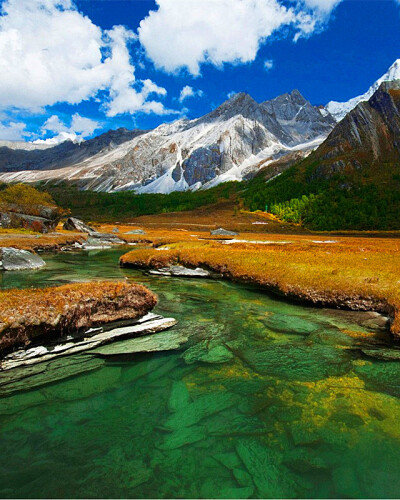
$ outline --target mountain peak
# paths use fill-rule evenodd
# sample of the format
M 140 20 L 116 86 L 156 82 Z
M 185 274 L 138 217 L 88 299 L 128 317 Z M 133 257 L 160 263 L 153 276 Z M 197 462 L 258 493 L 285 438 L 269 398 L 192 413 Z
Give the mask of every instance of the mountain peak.
M 397 59 L 389 68 L 387 72 L 378 79 L 368 90 L 365 94 L 353 98 L 346 102 L 329 101 L 325 109 L 338 121 L 342 120 L 345 116 L 361 102 L 368 101 L 377 90 L 383 82 L 398 80 L 400 79 L 400 59 Z

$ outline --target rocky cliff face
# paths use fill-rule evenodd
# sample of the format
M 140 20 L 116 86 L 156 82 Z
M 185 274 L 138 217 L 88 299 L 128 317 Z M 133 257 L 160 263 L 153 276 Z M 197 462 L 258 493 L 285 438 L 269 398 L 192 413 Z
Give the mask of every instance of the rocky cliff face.
M 393 166 L 399 170 L 400 160 L 400 79 L 392 82 L 383 82 L 378 89 L 367 102 L 360 102 L 334 129 L 309 160 L 317 160 L 318 165 L 314 172 L 314 176 L 329 177 L 335 174 L 342 173 L 348 175 L 374 177 L 378 176 L 382 179 L 392 175 Z
M 294 151 L 311 151 L 326 137 L 333 127 L 334 120 L 304 99 L 297 90 L 277 98 L 260 104 L 244 93 L 237 94 L 210 113 L 196 120 L 179 120 L 170 124 L 164 124 L 151 131 L 114 131 L 80 145 L 65 143 L 55 148 L 37 151 L 23 151 L 0 148 L 0 171 L 7 172 L 0 175 L 0 180 L 7 182 L 14 181 L 69 180 L 77 183 L 81 188 L 102 191 L 112 191 L 133 189 L 139 192 L 167 192 L 213 186 L 221 181 L 240 180 L 256 171 L 260 163 L 264 165 Z

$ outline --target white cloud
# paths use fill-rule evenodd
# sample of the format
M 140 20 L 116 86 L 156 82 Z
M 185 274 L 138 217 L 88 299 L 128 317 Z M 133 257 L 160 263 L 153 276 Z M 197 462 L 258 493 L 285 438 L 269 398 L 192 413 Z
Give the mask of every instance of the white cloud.
M 293 1 L 288 7 L 278 0 L 157 0 L 158 10 L 150 12 L 148 16 L 142 20 L 138 31 L 139 39 L 147 54 L 157 67 L 169 72 L 175 72 L 185 67 L 192 75 L 199 75 L 201 63 L 209 63 L 220 66 L 226 63 L 247 63 L 254 60 L 260 47 L 269 37 L 282 28 L 292 26 L 298 33 L 295 38 L 309 35 L 324 23 L 330 12 L 342 0 L 313 0 Z
M 109 98 L 104 108 L 109 116 L 129 112 L 165 112 L 163 105 L 159 102 L 147 101 L 149 83 L 135 81 L 135 68 L 131 60 L 128 46 L 136 37 L 134 33 L 121 26 L 116 26 L 110 30 L 104 31 L 76 9 L 71 0 L 3 0 L 0 20 L 0 107 L 4 109 L 11 107 L 36 111 L 46 106 L 61 102 L 76 104 L 94 97 L 101 91 L 109 92 Z M 142 86 L 142 90 L 135 90 L 133 86 Z M 121 103 L 125 99 L 126 107 Z
M 271 60 L 265 60 L 264 63 L 264 69 L 267 71 L 271 70 L 274 66 L 274 61 L 270 59 Z
M 180 103 L 182 103 L 187 99 L 193 97 L 202 97 L 204 93 L 203 92 L 202 90 L 194 90 L 191 86 L 187 85 L 182 88 L 180 95 L 178 99 Z
M 98 122 L 82 116 L 77 113 L 72 116 L 71 122 L 69 126 L 61 120 L 57 115 L 53 115 L 46 120 L 41 129 L 43 134 L 47 134 L 48 132 L 55 133 L 55 136 L 45 139 L 39 139 L 33 142 L 36 144 L 48 144 L 55 145 L 68 140 L 75 142 L 82 142 L 87 137 L 91 136 L 95 130 L 99 129 L 101 126 Z
M 14 141 L 25 140 L 26 136 L 30 136 L 30 133 L 26 131 L 26 124 L 19 122 L 10 122 L 7 124 L 0 123 L 0 140 Z

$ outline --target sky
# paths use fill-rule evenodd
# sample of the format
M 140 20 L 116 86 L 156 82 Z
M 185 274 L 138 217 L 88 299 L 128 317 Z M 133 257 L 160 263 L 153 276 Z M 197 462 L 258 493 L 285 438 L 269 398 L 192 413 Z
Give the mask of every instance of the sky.
M 344 101 L 364 93 L 400 56 L 400 0 L 50 0 L 0 0 L 0 139 L 56 144 L 67 139 L 80 141 L 118 127 L 149 129 L 177 119 L 198 117 L 212 110 L 235 93 L 244 91 L 260 102 L 297 88 L 313 105 L 325 104 L 331 100 Z

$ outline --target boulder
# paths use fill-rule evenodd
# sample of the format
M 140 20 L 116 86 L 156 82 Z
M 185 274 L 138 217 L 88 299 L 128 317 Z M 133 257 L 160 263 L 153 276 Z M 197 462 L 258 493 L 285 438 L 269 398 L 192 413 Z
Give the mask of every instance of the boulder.
M 33 270 L 41 268 L 45 266 L 46 264 L 41 257 L 26 250 L 20 250 L 13 248 L 0 248 L 0 270 L 11 271 L 29 270 Z
M 79 219 L 78 219 L 74 217 L 69 217 L 64 224 L 63 227 L 64 230 L 71 231 L 83 232 L 88 234 L 90 235 L 97 232 L 93 229 L 93 228 L 89 226 Z
M 226 230 L 222 228 L 219 228 L 215 230 L 210 231 L 211 235 L 224 236 L 237 236 L 239 233 L 232 231 Z

